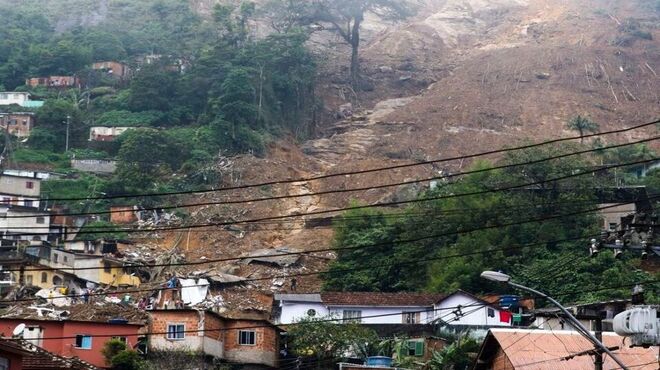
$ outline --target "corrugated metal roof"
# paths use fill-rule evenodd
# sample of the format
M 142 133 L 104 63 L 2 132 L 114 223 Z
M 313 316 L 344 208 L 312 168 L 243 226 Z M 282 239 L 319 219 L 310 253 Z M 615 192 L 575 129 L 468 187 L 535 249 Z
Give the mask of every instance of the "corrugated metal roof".
M 321 294 L 275 294 L 274 299 L 279 301 L 300 302 L 308 302 L 321 303 Z
M 492 329 L 491 333 L 516 369 L 535 370 L 592 370 L 594 366 L 592 356 L 578 356 L 568 360 L 561 360 L 562 357 L 588 350 L 593 349 L 593 345 L 577 332 L 571 331 L 557 331 L 510 329 Z M 625 364 L 638 370 L 659 370 L 657 348 L 628 348 L 623 338 L 613 333 L 603 333 L 604 344 L 608 347 L 619 346 L 619 350 L 613 351 Z M 619 366 L 607 355 L 603 355 L 604 361 L 603 369 L 615 369 Z

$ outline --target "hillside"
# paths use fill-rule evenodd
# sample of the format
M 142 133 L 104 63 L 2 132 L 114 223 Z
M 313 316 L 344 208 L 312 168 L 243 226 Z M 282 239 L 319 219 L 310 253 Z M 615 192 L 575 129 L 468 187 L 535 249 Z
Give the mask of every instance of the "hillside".
M 660 34 L 657 7 L 652 0 L 621 2 L 601 0 L 427 0 L 408 19 L 390 22 L 368 13 L 364 24 L 361 60 L 368 89 L 353 91 L 347 78 L 350 49 L 335 33 L 315 30 L 305 44 L 318 62 L 315 91 L 321 109 L 301 112 L 315 117 L 312 129 L 303 125 L 282 131 L 282 126 L 253 129 L 269 139 L 264 156 L 241 154 L 213 163 L 212 154 L 225 149 L 221 142 L 190 162 L 212 168 L 219 174 L 217 181 L 203 184 L 215 188 L 322 175 L 453 156 L 571 135 L 565 123 L 578 114 L 592 118 L 604 131 L 654 120 L 660 115 Z M 123 25 L 128 36 L 145 32 L 148 36 L 126 49 L 127 55 L 146 53 L 151 48 L 161 48 L 175 55 L 203 52 L 194 59 L 224 78 L 225 70 L 211 62 L 224 54 L 206 54 L 213 46 L 198 47 L 196 42 L 181 42 L 163 30 L 144 26 L 158 17 L 151 2 L 72 0 L 68 1 L 24 1 L 21 6 L 34 10 L 41 6 L 57 32 L 66 32 L 80 26 Z M 158 250 L 182 252 L 191 261 L 250 253 L 264 248 L 287 247 L 308 251 L 331 247 L 333 232 L 330 228 L 312 228 L 303 220 L 295 220 L 190 232 L 160 233 L 144 244 Z M 190 224 L 297 214 L 342 208 L 358 198 L 363 203 L 415 197 L 427 184 L 320 196 L 312 195 L 277 201 L 257 201 L 239 205 L 210 205 L 190 210 Z M 466 160 L 433 168 L 426 166 L 380 173 L 264 187 L 238 191 L 187 196 L 186 203 L 211 202 L 291 194 L 300 195 L 328 190 L 370 186 L 432 176 L 439 171 L 454 172 L 471 165 Z M 198 145 L 215 104 L 214 98 L 228 96 L 225 84 L 204 85 L 202 73 L 187 86 L 192 97 L 205 100 L 203 109 L 176 102 L 195 114 L 182 114 L 178 121 L 157 121 L 153 126 L 185 126 L 179 137 L 198 140 L 185 145 Z M 279 272 L 307 272 L 324 268 L 335 256 L 325 252 L 303 257 L 301 266 L 284 269 L 227 263 L 213 268 L 242 276 L 256 278 Z M 207 32 L 215 0 L 189 1 L 200 36 Z M 257 11 L 249 23 L 258 40 L 270 20 Z M 273 113 L 282 114 L 273 121 L 289 123 L 295 120 L 274 108 L 290 90 L 284 90 L 271 99 Z M 314 276 L 299 279 L 299 290 L 318 291 L 320 280 Z M 254 283 L 266 289 L 288 289 L 280 280 Z M 631 140 L 651 136 L 651 129 L 614 140 Z M 351 103 L 352 116 L 337 118 L 341 106 Z M 171 170 L 185 167 L 175 151 Z M 197 95 L 204 88 L 216 96 Z M 92 121 L 100 119 L 102 112 L 94 112 Z M 122 100 L 121 93 L 111 94 L 112 99 Z M 185 177 L 176 186 L 189 186 Z M 168 7 L 182 3 L 167 1 Z M 240 87 L 244 80 L 229 86 Z M 0 5 L 14 3 L 0 0 Z
M 660 63 L 657 22 L 657 13 L 641 11 L 638 4 L 597 1 L 504 1 L 434 1 L 409 22 L 393 25 L 368 27 L 367 40 L 362 58 L 366 76 L 374 85 L 374 90 L 360 93 L 357 100 L 351 98 L 344 84 L 336 79 L 345 72 L 347 48 L 337 43 L 321 52 L 332 57 L 322 65 L 323 74 L 320 88 L 329 121 L 341 104 L 352 102 L 356 112 L 351 119 L 325 125 L 319 130 L 321 137 L 296 145 L 286 142 L 272 143 L 266 160 L 247 156 L 234 158 L 231 171 L 237 180 L 223 184 L 229 186 L 292 178 L 307 177 L 466 154 L 534 141 L 572 135 L 565 123 L 576 114 L 588 115 L 601 125 L 602 130 L 615 129 L 656 119 L 660 111 L 658 67 Z M 285 221 L 259 226 L 239 225 L 231 231 L 213 231 L 189 233 L 190 244 L 202 247 L 185 251 L 188 258 L 218 258 L 239 250 L 245 255 L 254 250 L 286 246 L 309 251 L 331 247 L 332 231 L 325 228 L 305 228 L 302 221 Z M 193 212 L 193 221 L 244 219 L 330 210 L 348 205 L 353 198 L 365 203 L 410 197 L 421 188 L 399 187 L 394 189 L 303 197 L 279 201 L 253 202 L 238 207 L 208 206 Z M 203 201 L 297 194 L 376 185 L 432 176 L 438 168 L 425 167 L 324 180 L 202 197 Z M 325 267 L 334 255 L 325 252 L 303 258 L 302 267 L 284 272 L 305 272 Z M 268 276 L 283 270 L 228 264 L 220 269 L 244 276 Z M 632 36 L 621 24 L 632 21 L 653 34 L 652 40 Z M 314 276 L 298 279 L 298 290 L 318 290 L 319 280 Z M 467 167 L 469 162 L 446 163 L 442 170 L 451 172 Z M 648 136 L 650 132 L 632 132 L 625 140 L 633 140 Z M 278 289 L 282 282 L 257 282 L 266 289 Z

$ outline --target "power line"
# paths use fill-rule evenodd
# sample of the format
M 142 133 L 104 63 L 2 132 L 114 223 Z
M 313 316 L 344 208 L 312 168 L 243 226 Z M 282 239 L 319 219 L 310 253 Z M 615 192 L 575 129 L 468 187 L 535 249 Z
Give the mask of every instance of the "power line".
M 151 211 L 218 205 L 240 204 L 267 201 L 279 200 L 332 194 L 347 193 L 377 189 L 381 189 L 430 181 L 447 179 L 460 176 L 480 173 L 528 165 L 536 164 L 583 154 L 619 148 L 657 140 L 660 136 L 650 138 L 628 143 L 614 145 L 603 148 L 585 150 L 558 155 L 535 160 L 472 170 L 451 174 L 393 183 L 346 189 L 338 189 L 306 193 L 246 199 L 191 203 L 185 204 L 162 206 L 144 207 L 135 211 Z M 119 213 L 123 213 L 127 210 L 104 210 L 106 211 L 66 213 L 54 214 L 57 216 L 74 216 L 97 215 Z M 32 215 L 13 215 L 6 218 L 32 218 Z M 95 198 L 89 198 L 86 200 L 91 200 Z
M 506 250 L 517 250 L 536 245 L 541 245 L 549 242 L 536 243 L 528 244 L 519 247 L 492 249 L 486 251 L 474 252 L 462 254 L 428 258 L 417 260 L 393 263 L 390 266 L 399 266 L 412 265 L 447 259 L 463 257 Z M 350 268 L 333 271 L 328 270 L 312 272 L 280 275 L 273 275 L 265 277 L 246 279 L 239 283 L 246 283 L 258 281 L 317 275 L 328 273 L 341 273 L 380 268 L 383 266 L 362 266 L 355 268 Z M 132 289 L 120 291 L 97 293 L 91 293 L 87 296 L 103 296 L 123 294 L 147 292 L 153 293 L 158 291 L 169 290 L 173 288 L 161 287 L 146 289 Z M 0 303 L 11 303 L 40 300 L 45 298 L 35 298 L 25 298 L 10 300 L 0 300 Z M 639 284 L 655 284 L 660 282 L 660 279 L 656 280 L 652 280 L 625 285 L 620 287 L 633 287 Z M 86 296 L 83 294 L 78 294 L 59 297 L 53 297 L 52 299 L 78 298 Z M 571 291 L 555 295 L 556 296 L 568 296 L 583 292 L 582 291 Z M 188 287 L 199 287 L 208 286 L 207 284 L 195 284 Z M 593 289 L 589 292 L 599 291 L 599 289 Z M 614 288 L 606 288 L 600 290 L 610 290 Z
M 276 220 L 339 212 L 380 207 L 389 207 L 407 204 L 411 204 L 446 199 L 479 195 L 517 189 L 583 176 L 597 172 L 616 168 L 652 162 L 660 158 L 651 159 L 606 166 L 600 168 L 544 180 L 505 187 L 465 193 L 453 194 L 429 197 L 419 199 L 395 201 L 389 202 L 358 206 L 345 207 L 332 210 L 327 210 L 315 211 L 290 215 L 270 216 L 246 220 L 218 222 L 203 224 L 189 225 L 144 229 L 116 229 L 116 232 L 129 233 L 139 233 L 174 230 L 185 230 L 193 228 L 199 228 L 215 226 L 224 226 L 265 221 Z M 79 231 L 78 234 L 92 234 L 107 233 L 107 231 L 95 230 L 88 231 Z M 50 233 L 21 233 L 21 235 L 30 236 L 50 235 Z
M 336 216 L 343 221 L 348 220 L 391 219 L 403 219 L 412 216 L 430 216 L 438 219 L 442 215 L 468 214 L 474 211 L 479 211 L 484 209 L 477 207 L 464 207 L 466 208 L 443 209 L 431 211 L 422 211 L 414 212 L 410 211 L 386 214 L 377 214 L 371 215 L 367 214 L 354 216 L 346 215 Z M 553 202 L 528 204 L 524 205 L 512 206 L 491 207 L 489 210 L 527 210 L 534 207 L 561 206 L 568 205 L 573 206 L 583 204 L 587 205 L 600 204 L 603 202 L 594 201 Z M 281 230 L 295 230 L 325 228 L 342 228 L 342 225 L 315 225 L 309 227 L 305 226 L 268 229 L 257 229 L 241 230 L 251 232 Z M 85 229 L 96 230 L 102 230 L 109 233 L 116 232 L 121 232 L 122 229 L 117 229 L 117 225 L 97 225 L 95 226 L 85 226 Z M 259 226 L 280 225 L 293 222 L 292 221 L 278 220 L 273 221 L 249 222 L 250 226 Z M 48 228 L 44 226 L 8 226 L 0 228 L 3 230 L 40 230 Z M 622 211 L 604 211 L 599 213 L 608 214 L 618 214 Z M 190 230 L 190 232 L 206 232 L 206 230 Z M 8 233 L 8 235 L 23 235 L 19 233 Z M 193 226 L 196 224 L 188 224 L 188 226 Z
M 328 178 L 377 172 L 388 170 L 406 168 L 439 163 L 444 162 L 467 159 L 489 155 L 533 148 L 556 143 L 599 136 L 622 133 L 646 127 L 652 126 L 660 122 L 660 119 L 655 121 L 621 129 L 585 135 L 551 140 L 538 143 L 509 148 L 494 150 L 473 154 L 446 158 L 391 166 L 382 167 L 371 169 L 322 175 L 304 178 L 264 182 L 255 184 L 236 186 L 219 189 L 209 189 L 193 191 L 164 192 L 158 193 L 131 194 L 115 195 L 99 197 L 73 198 L 51 198 L 45 199 L 42 201 L 66 201 L 97 200 L 126 198 L 147 197 L 176 195 L 215 192 L 244 189 L 257 187 L 319 180 Z
M 447 259 L 463 257 L 501 251 L 518 250 L 530 247 L 542 245 L 549 243 L 558 243 L 583 239 L 589 236 L 580 236 L 582 237 L 568 238 L 557 240 L 530 243 L 514 247 L 488 249 L 488 250 L 444 256 L 427 258 L 405 262 L 391 263 L 391 265 L 395 266 L 422 263 Z M 140 289 L 136 289 L 119 291 L 108 293 L 95 293 L 89 296 L 95 295 L 104 296 L 110 294 L 120 294 L 158 291 L 172 289 L 170 288 L 160 287 L 162 288 Z M 253 281 L 268 280 L 272 279 L 299 276 L 299 275 L 290 274 L 286 276 L 279 275 L 275 276 L 247 279 L 240 282 L 247 283 Z M 339 273 L 354 271 L 375 269 L 382 266 L 362 266 L 357 268 L 350 268 L 338 270 Z M 0 303 L 10 303 L 15 302 L 39 300 L 39 298 L 23 298 L 25 299 L 7 300 L 0 300 Z M 53 268 L 46 268 L 42 269 L 26 269 L 25 272 L 52 271 L 52 270 L 61 271 L 61 269 Z M 313 275 L 327 273 L 332 271 L 326 270 L 324 271 L 311 272 L 307 274 Z M 68 298 L 79 297 L 84 297 L 83 293 L 76 295 L 69 295 Z M 5 269 L 4 272 L 18 272 L 22 270 L 9 269 Z M 170 267 L 169 263 L 160 265 L 161 266 Z M 217 261 L 209 261 L 205 263 L 213 263 Z M 88 269 L 97 269 L 95 266 Z M 70 272 L 68 273 L 74 273 L 78 270 Z M 194 285 L 197 286 L 207 286 L 205 285 Z
M 124 267 L 167 267 L 184 266 L 201 265 L 211 263 L 245 260 L 259 258 L 270 258 L 324 252 L 334 252 L 338 251 L 362 249 L 384 246 L 388 246 L 394 244 L 403 244 L 442 237 L 464 234 L 479 231 L 494 229 L 503 227 L 514 226 L 530 223 L 539 222 L 595 212 L 605 209 L 615 208 L 627 203 L 618 203 L 612 205 L 552 216 L 546 216 L 534 219 L 523 220 L 510 223 L 497 224 L 470 229 L 402 240 L 393 241 L 368 245 L 329 248 L 300 252 L 290 252 L 258 256 L 232 257 L 185 262 L 162 264 L 154 264 L 150 265 L 144 264 L 127 263 Z M 48 271 L 57 270 L 61 271 L 70 270 L 77 271 L 102 269 L 104 267 L 100 267 L 64 268 L 53 268 L 35 269 L 30 271 Z M 6 271 L 21 271 L 15 269 L 3 270 Z M 660 198 L 659 194 L 656 198 Z
M 194 333 L 213 332 L 235 330 L 243 330 L 272 327 L 276 325 L 270 324 L 272 325 L 253 325 L 241 327 L 227 328 L 201 329 L 184 330 L 183 333 Z M 345 318 L 335 318 L 315 319 L 314 323 L 328 323 L 351 322 L 356 320 L 353 318 Z M 440 309 L 430 309 L 406 312 L 409 313 L 425 313 L 438 311 L 440 310 L 455 309 L 459 307 L 472 307 L 472 305 L 465 305 L 463 306 L 447 307 Z M 393 316 L 400 316 L 403 312 L 399 312 L 395 313 L 390 313 L 362 316 L 361 319 L 379 318 Z M 126 335 L 122 334 L 122 336 L 127 336 L 164 335 L 169 334 L 167 332 L 145 332 L 132 335 Z M 38 338 L 41 340 L 68 339 L 75 339 L 77 336 L 61 336 L 59 337 L 48 337 Z M 118 336 L 115 332 L 114 334 L 91 334 L 86 336 L 93 337 L 109 337 Z M 300 323 L 293 323 L 289 324 L 279 324 L 278 327 L 287 327 L 301 325 Z M 21 338 L 2 338 L 6 340 L 24 340 Z M 268 321 L 266 320 L 252 320 L 255 321 Z M 480 303 L 476 305 L 483 305 Z
M 269 325 L 254 325 L 242 327 L 208 329 L 188 330 L 183 332 L 189 333 L 212 332 L 234 330 L 246 330 L 251 329 L 272 327 L 276 325 L 271 324 Z M 477 304 L 438 308 L 408 312 L 411 313 L 420 313 L 431 312 L 454 309 L 479 306 L 483 306 L 485 303 L 477 303 Z M 313 322 L 335 322 L 354 321 L 354 318 L 329 318 L 325 319 L 317 319 Z M 376 315 L 362 316 L 361 319 L 394 316 L 398 316 L 402 314 L 400 311 L 396 313 L 378 314 Z M 133 335 L 126 335 L 122 334 L 122 336 L 166 335 L 169 332 L 146 332 Z M 50 337 L 38 338 L 41 340 L 69 339 L 77 338 L 75 336 L 61 336 L 59 337 Z M 117 332 L 113 334 L 98 334 L 88 335 L 91 337 L 110 337 L 117 336 Z M 622 288 L 631 285 L 625 285 L 621 286 L 602 288 L 599 290 L 606 290 Z M 279 324 L 280 327 L 287 327 L 299 325 L 301 323 L 294 323 L 290 324 Z M 4 338 L 7 340 L 24 340 L 20 338 Z M 633 285 L 645 284 L 649 282 L 637 282 Z M 591 289 L 582 291 L 583 292 L 592 292 L 596 290 Z M 257 321 L 268 321 L 266 320 L 254 320 Z M 561 294 L 556 294 L 553 296 L 558 296 Z M 656 280 L 655 282 L 659 282 L 660 280 Z

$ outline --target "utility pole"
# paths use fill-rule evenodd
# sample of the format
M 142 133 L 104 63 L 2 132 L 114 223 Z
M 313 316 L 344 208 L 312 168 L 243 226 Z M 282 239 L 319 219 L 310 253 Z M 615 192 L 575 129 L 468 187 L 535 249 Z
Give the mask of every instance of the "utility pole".
M 70 122 L 71 116 L 69 115 L 67 115 L 66 128 L 66 137 L 65 148 L 65 152 L 68 152 L 69 148 L 69 138 L 70 126 Z
M 595 328 L 595 335 L 596 339 L 602 343 L 602 319 L 601 315 L 597 315 L 599 316 L 594 320 Z M 603 356 L 601 351 L 596 351 L 594 358 L 594 366 L 595 370 L 603 370 Z

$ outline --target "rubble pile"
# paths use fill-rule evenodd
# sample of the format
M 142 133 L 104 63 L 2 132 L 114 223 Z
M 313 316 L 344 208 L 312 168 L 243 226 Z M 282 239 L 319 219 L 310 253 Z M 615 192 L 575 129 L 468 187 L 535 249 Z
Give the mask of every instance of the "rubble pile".
M 56 307 L 49 303 L 33 304 L 17 304 L 6 308 L 0 315 L 1 318 L 42 319 L 40 320 L 75 320 L 84 321 L 107 322 L 111 320 L 125 320 L 131 323 L 143 323 L 147 321 L 148 317 L 146 312 L 129 305 L 111 304 L 98 302 L 91 304 L 76 304 L 66 307 Z

